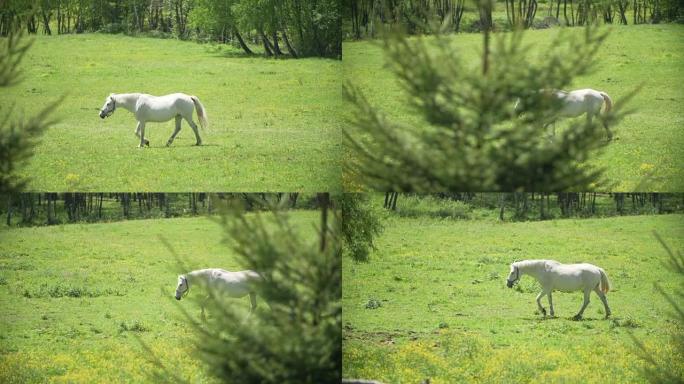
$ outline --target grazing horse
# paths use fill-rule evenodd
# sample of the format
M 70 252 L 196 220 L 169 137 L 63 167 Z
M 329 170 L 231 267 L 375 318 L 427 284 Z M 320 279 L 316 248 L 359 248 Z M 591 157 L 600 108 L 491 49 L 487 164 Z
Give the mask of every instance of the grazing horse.
M 216 268 L 211 268 L 192 271 L 183 275 L 179 275 L 175 294 L 175 298 L 179 300 L 188 294 L 191 286 L 201 286 L 219 295 L 224 295 L 233 298 L 240 298 L 249 295 L 251 304 L 250 315 L 257 306 L 255 289 L 254 285 L 263 279 L 256 271 L 247 270 L 232 272 Z M 206 302 L 210 296 L 207 296 L 201 303 L 202 316 L 204 319 L 204 309 Z
M 573 91 L 551 90 L 540 90 L 539 92 L 554 98 L 560 102 L 560 108 L 557 117 L 578 117 L 586 113 L 588 123 L 591 123 L 595 115 L 599 115 L 604 102 L 606 104 L 604 113 L 610 112 L 613 106 L 613 102 L 607 93 L 591 89 L 582 89 Z M 607 133 L 609 141 L 612 138 L 612 133 L 608 127 L 607 123 L 604 122 L 604 127 Z M 519 112 L 522 105 L 520 98 L 516 102 L 514 109 Z
M 537 279 L 542 286 L 542 290 L 537 296 L 536 300 L 540 311 L 546 318 L 546 312 L 540 301 L 543 296 L 548 296 L 550 315 L 554 317 L 554 312 L 552 300 L 552 291 L 570 292 L 580 290 L 584 291 L 584 302 L 577 315 L 573 316 L 573 320 L 580 320 L 585 309 L 590 301 L 589 297 L 592 290 L 596 293 L 603 303 L 605 308 L 605 317 L 608 318 L 611 314 L 605 294 L 610 290 L 610 283 L 604 269 L 590 264 L 564 264 L 551 260 L 526 260 L 512 263 L 507 281 L 507 287 L 512 288 L 522 275 L 529 275 Z
M 140 139 L 139 147 L 149 146 L 149 142 L 145 137 L 145 123 L 150 122 L 165 122 L 175 118 L 176 125 L 173 133 L 167 142 L 166 146 L 170 146 L 181 128 L 181 120 L 185 119 L 193 130 L 196 137 L 196 145 L 201 145 L 202 141 L 199 134 L 197 126 L 192 119 L 193 111 L 196 110 L 200 124 L 204 129 L 208 124 L 205 109 L 197 97 L 179 93 L 171 94 L 158 97 L 146 94 L 136 93 L 128 93 L 126 94 L 110 94 L 106 99 L 105 103 L 101 109 L 99 116 L 103 119 L 112 115 L 119 106 L 133 113 L 138 123 L 135 132 Z

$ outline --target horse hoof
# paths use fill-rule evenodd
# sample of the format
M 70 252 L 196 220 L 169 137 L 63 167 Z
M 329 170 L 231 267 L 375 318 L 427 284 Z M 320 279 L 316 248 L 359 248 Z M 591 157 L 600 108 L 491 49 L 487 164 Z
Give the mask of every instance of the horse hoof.
M 582 316 L 580 315 L 576 315 L 572 318 L 574 321 L 578 321 L 582 319 Z

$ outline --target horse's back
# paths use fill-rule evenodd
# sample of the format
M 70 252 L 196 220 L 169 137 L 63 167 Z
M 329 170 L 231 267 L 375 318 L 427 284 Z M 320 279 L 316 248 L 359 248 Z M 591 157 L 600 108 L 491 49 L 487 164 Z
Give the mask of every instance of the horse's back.
M 236 271 L 229 271 L 222 269 L 214 269 L 214 276 L 219 279 L 226 281 L 235 282 L 249 282 L 260 278 L 260 275 L 254 271 L 250 270 Z
M 590 289 L 600 282 L 600 268 L 594 265 L 586 263 L 570 264 L 559 264 L 553 267 L 553 271 L 557 277 L 554 283 L 554 288 L 561 291 L 571 291 L 583 289 Z
M 194 104 L 190 96 L 182 93 L 167 94 L 169 95 L 157 96 L 146 94 L 141 94 L 136 105 L 136 117 L 145 121 L 162 122 L 167 121 L 178 115 L 186 117 L 191 116 L 194 109 Z

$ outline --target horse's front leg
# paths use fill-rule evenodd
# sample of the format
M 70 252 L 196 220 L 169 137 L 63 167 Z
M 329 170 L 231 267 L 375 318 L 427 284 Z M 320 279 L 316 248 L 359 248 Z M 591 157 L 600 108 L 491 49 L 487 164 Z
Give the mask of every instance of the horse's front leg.
M 547 294 L 543 291 L 537 295 L 536 300 L 539 309 L 543 316 L 546 317 L 546 311 L 543 307 L 541 303 L 541 298 Z
M 168 140 L 166 146 L 170 146 L 181 129 L 181 125 L 182 117 L 178 114 L 175 118 L 175 127 L 174 131 Z
M 138 122 L 138 126 L 140 141 L 139 148 L 143 148 L 147 143 L 149 146 L 149 141 L 144 138 L 145 132 L 145 123 L 143 122 Z
M 550 316 L 553 317 L 554 317 L 554 311 L 552 299 L 552 291 L 549 291 L 548 294 L 548 298 L 550 309 Z
M 141 123 L 139 121 L 136 126 L 136 128 L 135 133 L 136 137 L 140 138 L 141 127 Z M 149 141 L 145 139 L 143 143 L 149 147 Z

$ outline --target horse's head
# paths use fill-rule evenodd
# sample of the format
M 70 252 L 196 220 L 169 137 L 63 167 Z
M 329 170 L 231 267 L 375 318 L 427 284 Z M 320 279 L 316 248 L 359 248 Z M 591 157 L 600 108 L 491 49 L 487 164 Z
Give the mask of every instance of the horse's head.
M 99 116 L 103 119 L 112 115 L 114 112 L 116 108 L 116 102 L 113 97 L 113 94 L 110 94 L 107 98 L 104 105 L 103 106 L 100 110 Z
M 520 278 L 520 274 L 519 267 L 514 264 L 510 264 L 510 271 L 507 280 L 507 286 L 508 288 L 512 288 L 515 282 L 519 280 Z
M 176 290 L 175 297 L 177 300 L 181 300 L 181 297 L 188 294 L 189 290 L 189 285 L 186 277 L 182 275 L 178 275 L 178 281 Z

